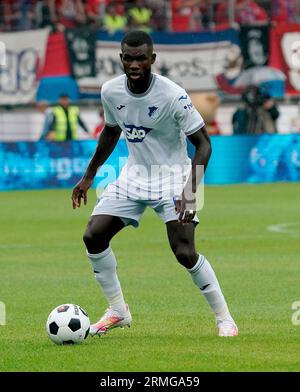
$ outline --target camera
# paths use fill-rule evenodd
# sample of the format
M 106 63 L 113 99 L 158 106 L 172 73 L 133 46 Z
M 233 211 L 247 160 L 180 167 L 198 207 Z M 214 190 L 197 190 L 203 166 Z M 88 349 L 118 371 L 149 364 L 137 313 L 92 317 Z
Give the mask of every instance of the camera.
M 242 100 L 251 107 L 258 107 L 263 105 L 265 101 L 267 101 L 270 97 L 270 96 L 257 86 L 249 86 L 247 88 L 242 95 Z

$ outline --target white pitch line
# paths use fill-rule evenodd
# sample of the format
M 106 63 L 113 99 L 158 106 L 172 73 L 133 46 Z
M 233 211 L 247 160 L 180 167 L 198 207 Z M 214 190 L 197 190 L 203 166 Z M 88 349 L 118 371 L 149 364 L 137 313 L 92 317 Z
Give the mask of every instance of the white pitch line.
M 295 222 L 293 223 L 281 223 L 267 226 L 267 230 L 273 232 L 284 234 L 300 235 L 300 230 L 298 229 L 291 229 L 291 227 L 298 226 L 300 227 L 300 223 L 299 222 Z

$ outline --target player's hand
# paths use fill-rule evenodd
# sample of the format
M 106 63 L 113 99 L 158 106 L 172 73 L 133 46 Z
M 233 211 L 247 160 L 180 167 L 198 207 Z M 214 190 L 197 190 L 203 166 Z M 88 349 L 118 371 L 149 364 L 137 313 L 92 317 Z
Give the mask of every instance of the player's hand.
M 81 205 L 81 199 L 83 199 L 85 206 L 87 203 L 87 192 L 88 190 L 91 186 L 93 182 L 93 179 L 81 179 L 76 185 L 73 190 L 72 195 L 72 201 L 73 209 L 79 208 Z
M 46 140 L 51 141 L 55 141 L 55 137 L 56 137 L 55 131 L 50 131 L 46 137 Z
M 178 221 L 183 224 L 187 224 L 191 222 L 195 216 L 196 212 L 196 205 L 194 197 L 190 198 L 186 198 L 185 192 L 183 192 L 180 198 L 176 198 L 175 201 L 175 211 L 178 216 Z

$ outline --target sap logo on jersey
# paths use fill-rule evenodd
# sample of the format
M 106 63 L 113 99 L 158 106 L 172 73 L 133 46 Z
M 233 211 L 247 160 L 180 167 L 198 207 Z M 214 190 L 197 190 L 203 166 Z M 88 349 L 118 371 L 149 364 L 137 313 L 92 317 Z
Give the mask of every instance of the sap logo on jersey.
M 124 122 L 124 126 L 126 127 L 126 138 L 127 138 L 129 142 L 135 143 L 142 142 L 147 134 L 153 129 L 151 128 L 144 127 L 142 126 L 138 126 L 131 124 L 125 124 Z

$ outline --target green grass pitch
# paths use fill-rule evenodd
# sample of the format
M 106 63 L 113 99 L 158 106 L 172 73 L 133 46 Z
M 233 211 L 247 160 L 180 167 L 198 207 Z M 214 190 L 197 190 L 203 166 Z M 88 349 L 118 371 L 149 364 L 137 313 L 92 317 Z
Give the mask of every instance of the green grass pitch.
M 118 271 L 126 299 L 130 305 L 134 320 L 131 328 L 117 329 L 102 337 L 88 338 L 83 344 L 76 346 L 56 346 L 47 338 L 45 323 L 50 310 L 62 303 L 77 303 L 87 310 L 93 323 L 107 307 L 92 274 L 81 238 L 95 199 L 95 190 L 90 191 L 89 205 L 75 211 L 71 210 L 70 190 L 10 192 L 0 193 L 1 207 L 0 234 L 1 270 L 0 300 L 6 304 L 6 325 L 0 327 L 0 371 L 245 371 L 300 371 L 300 327 L 292 324 L 292 303 L 300 299 L 299 285 L 300 211 L 299 184 L 272 184 L 205 187 L 205 209 L 199 214 L 201 222 L 196 231 L 197 247 L 213 265 L 240 331 L 238 338 L 221 338 L 217 337 L 213 316 L 207 304 L 187 273 L 175 260 L 169 248 L 164 225 L 151 210 L 146 211 L 139 229 L 127 228 L 114 239 L 112 245 L 118 260 Z M 290 224 L 285 226 L 278 226 L 282 233 L 268 230 L 269 225 Z

